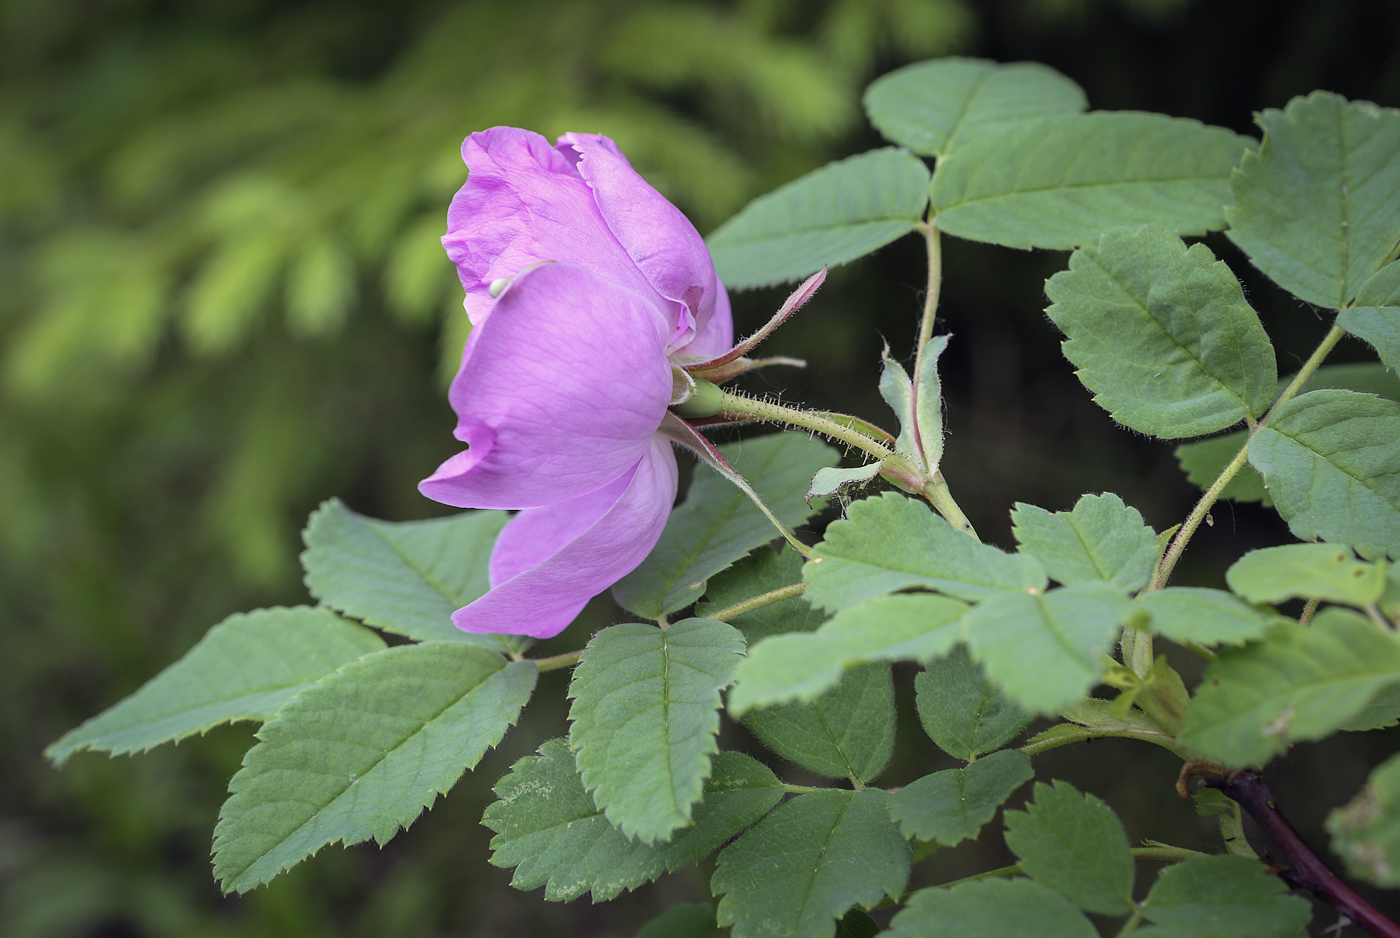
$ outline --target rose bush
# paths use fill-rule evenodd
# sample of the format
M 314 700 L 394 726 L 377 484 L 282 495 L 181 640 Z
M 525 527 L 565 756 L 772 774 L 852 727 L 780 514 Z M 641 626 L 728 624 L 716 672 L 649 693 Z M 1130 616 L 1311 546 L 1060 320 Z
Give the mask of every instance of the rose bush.
M 601 135 L 564 134 L 555 146 L 534 132 L 500 126 L 468 137 L 462 149 L 470 176 L 451 204 L 444 244 L 465 288 L 464 306 L 473 325 L 449 398 L 459 419 L 454 435 L 468 446 L 419 485 L 424 495 L 461 508 L 518 509 L 495 545 L 489 568 L 491 591 L 454 614 L 454 622 L 465 631 L 550 637 L 569 625 L 589 599 L 638 566 L 657 542 L 676 496 L 677 466 L 670 442 L 657 432 L 674 396 L 675 362 L 713 359 L 734 343 L 729 301 L 702 239 L 684 215 L 639 176 L 611 140 Z

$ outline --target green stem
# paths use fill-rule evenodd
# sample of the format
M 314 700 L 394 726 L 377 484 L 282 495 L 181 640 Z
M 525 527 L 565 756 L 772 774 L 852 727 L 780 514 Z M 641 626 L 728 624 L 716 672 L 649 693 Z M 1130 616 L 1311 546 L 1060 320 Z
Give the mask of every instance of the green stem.
M 759 419 L 807 429 L 832 439 L 843 442 L 881 460 L 894 455 L 892 451 L 869 437 L 849 427 L 813 413 L 763 400 L 720 388 L 717 403 L 725 414 L 751 416 Z
M 1331 351 L 1346 333 L 1343 329 L 1334 325 L 1296 375 L 1260 421 L 1260 426 L 1265 426 L 1278 409 L 1296 396 L 1301 389 L 1314 374 Z
M 1186 520 L 1181 526 L 1161 560 L 1152 581 L 1147 588 L 1148 592 L 1164 588 L 1187 544 L 1223 491 L 1247 462 L 1248 442 L 1246 442 L 1197 503 Z
M 1125 921 L 1122 927 L 1117 934 L 1117 938 L 1122 938 L 1127 935 L 1136 930 L 1142 920 L 1144 913 L 1144 908 L 1140 905 L 1134 902 L 1132 915 Z
M 941 292 L 941 244 L 939 230 L 935 223 L 920 223 L 918 230 L 925 236 L 928 261 L 928 278 L 925 304 L 922 314 L 918 339 L 916 348 L 915 375 L 923 374 L 921 366 L 925 348 L 931 339 Z
M 782 786 L 785 793 L 792 794 L 804 794 L 819 791 L 838 790 L 840 789 L 833 789 L 805 786 L 790 784 L 785 784 Z
M 1222 492 L 1247 461 L 1248 442 L 1240 450 L 1198 502 L 1191 514 L 1181 527 L 1162 559 L 1147 591 L 1162 589 L 1168 581 L 1176 563 L 1187 544 Z M 1345 333 L 1341 328 L 1334 325 L 1266 413 L 1249 431 L 1249 438 L 1267 425 L 1276 411 L 1294 397 L 1314 374 Z
M 950 525 L 975 539 L 980 540 L 972 525 L 955 501 L 940 470 L 934 472 L 931 482 L 920 490 L 924 496 Z
M 807 583 L 798 583 L 776 589 L 730 606 L 705 617 L 712 620 L 725 622 L 761 608 L 802 595 L 807 587 Z
M 582 650 L 575 651 L 545 658 L 526 660 L 533 660 L 539 672 L 543 672 L 571 667 L 578 662 L 582 654 Z
M 1099 738 L 1128 738 L 1148 742 L 1166 749 L 1184 760 L 1190 759 L 1190 755 L 1177 746 L 1175 738 L 1166 732 L 1156 733 L 1148 731 L 1120 728 L 1090 727 L 1065 723 L 1058 726 L 1066 728 L 1064 732 L 1053 737 L 1030 741 L 1019 749 L 1027 755 L 1031 756 L 1063 746 Z

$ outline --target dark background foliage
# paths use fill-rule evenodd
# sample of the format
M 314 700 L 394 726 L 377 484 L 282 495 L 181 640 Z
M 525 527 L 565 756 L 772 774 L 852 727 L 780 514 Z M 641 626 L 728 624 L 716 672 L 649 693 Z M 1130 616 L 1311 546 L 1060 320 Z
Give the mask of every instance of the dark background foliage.
M 296 562 L 301 522 L 320 500 L 337 495 L 359 511 L 400 521 L 439 513 L 413 486 L 455 448 L 443 391 L 465 335 L 453 273 L 437 246 L 447 199 L 462 180 L 459 139 L 494 123 L 607 132 L 706 232 L 751 198 L 824 162 L 877 144 L 857 105 L 864 83 L 899 64 L 947 53 L 1046 62 L 1082 84 L 1093 107 L 1155 110 L 1253 132 L 1251 114 L 1317 88 L 1400 106 L 1400 8 L 1380 0 L 543 0 L 440 2 L 2 0 L 0 14 L 0 739 L 0 934 L 11 936 L 628 935 L 664 905 L 704 898 L 707 870 L 685 871 L 608 905 L 552 905 L 508 888 L 509 873 L 486 865 L 488 832 L 477 823 L 492 784 L 512 761 L 565 728 L 560 675 L 547 676 L 521 727 L 424 819 L 385 848 L 331 849 L 247 898 L 220 898 L 207 869 L 210 829 L 252 730 L 237 726 L 135 759 L 81 755 L 56 772 L 39 752 L 65 730 L 132 691 L 233 610 L 306 601 Z M 1159 530 L 1179 521 L 1194 499 L 1166 445 L 1117 430 L 1076 382 L 1044 314 L 1043 282 L 1065 258 L 949 242 L 941 327 L 956 336 L 946 361 L 949 482 L 981 531 L 1005 545 L 1013 500 L 1066 509 L 1082 491 L 1116 490 Z M 923 287 L 922 248 L 911 238 L 834 274 L 818 299 L 771 342 L 771 352 L 807 357 L 810 368 L 780 385 L 785 398 L 888 418 L 872 387 L 881 339 L 908 355 Z M 1132 745 L 1099 744 L 1042 758 L 1040 773 L 1065 774 L 1120 809 L 1132 835 L 1206 847 L 1211 833 L 1171 791 L 1176 766 Z M 1271 770 L 1282 801 L 1317 844 L 1324 814 L 1353 794 L 1368 769 L 1394 748 L 1394 734 L 1374 733 L 1296 749 Z M 1213 584 L 1242 550 L 1287 537 L 1265 511 L 1223 505 L 1182 566 L 1181 581 Z M 1253 273 L 1222 237 L 1208 243 L 1240 273 L 1278 348 L 1281 371 L 1301 361 L 1326 326 Z M 995 836 L 919 866 L 920 882 L 936 882 L 1002 862 Z M 735 296 L 739 329 L 754 328 L 782 300 L 781 290 Z M 889 776 L 895 783 L 936 768 L 911 731 Z M 577 648 L 588 630 L 576 627 L 556 644 Z

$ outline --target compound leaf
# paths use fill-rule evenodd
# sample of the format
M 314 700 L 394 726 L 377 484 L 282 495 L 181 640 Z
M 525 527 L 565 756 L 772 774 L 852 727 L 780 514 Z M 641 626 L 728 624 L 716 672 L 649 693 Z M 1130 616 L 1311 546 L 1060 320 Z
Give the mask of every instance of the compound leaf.
M 1063 896 L 1037 883 L 1024 879 L 967 882 L 950 888 L 926 888 L 915 893 L 904 910 L 894 917 L 888 938 L 924 938 L 928 936 L 963 935 L 985 938 L 1022 938 L 1032 935 L 1042 938 L 1098 938 L 1098 929 Z
M 1107 583 L 1087 582 L 1052 590 L 1042 595 L 1004 593 L 981 603 L 963 618 L 964 635 L 974 656 L 985 665 L 989 676 L 1013 701 L 1028 710 L 1049 713 L 1084 696 L 1104 672 L 1104 654 L 1130 608 L 1129 600 Z
M 1260 150 L 1246 155 L 1233 181 L 1234 200 L 1227 214 L 1230 225 L 1228 236 L 1277 284 L 1307 302 L 1335 309 L 1345 306 L 1387 257 L 1400 237 L 1400 111 L 1364 102 L 1350 102 L 1331 92 L 1319 91 L 1291 100 L 1284 110 L 1266 109 L 1256 119 L 1266 134 Z
M 889 816 L 887 792 L 874 789 L 860 791 L 825 790 L 803 794 L 783 804 L 722 851 L 710 888 L 721 897 L 716 915 L 721 926 L 732 925 L 734 937 L 787 936 L 794 938 L 832 938 L 839 918 L 854 905 L 872 906 L 886 896 L 899 897 L 908 878 L 912 850 Z
M 692 604 L 704 594 L 707 580 L 779 534 L 748 496 L 718 474 L 700 468 L 684 501 L 673 510 L 659 542 L 642 564 L 612 587 L 615 601 L 638 616 L 653 619 Z M 809 505 L 803 497 L 813 473 L 840 460 L 837 450 L 802 433 L 781 433 L 756 437 L 718 447 L 723 457 L 745 478 L 778 518 L 791 527 L 801 523 L 823 506 L 822 500 Z
M 1043 589 L 1046 583 L 1045 572 L 1037 559 L 1023 554 L 1008 554 L 955 530 L 921 503 L 893 492 L 851 503 L 844 519 L 831 524 L 802 571 L 809 586 L 805 597 L 815 605 L 834 610 L 854 605 L 872 597 L 915 586 L 939 591 L 971 603 L 1008 590 Z
M 979 59 L 947 57 L 909 65 L 882 76 L 867 88 L 863 100 L 869 120 L 884 137 L 924 156 L 941 156 L 968 141 L 1018 123 L 1062 113 L 1082 112 L 1088 104 L 1080 86 L 1054 70 L 1036 63 L 1001 64 Z
M 213 627 L 193 648 L 127 698 L 63 736 L 46 750 L 46 755 L 60 765 L 75 751 L 89 749 L 119 754 L 147 751 L 160 743 L 178 741 L 222 723 L 243 720 L 267 720 L 299 692 L 350 661 L 385 648 L 384 642 L 370 630 L 346 621 L 323 607 L 269 608 L 231 616 Z
M 525 891 L 543 885 L 546 900 L 570 901 L 590 891 L 595 902 L 607 900 L 707 855 L 776 806 L 783 797 L 783 784 L 764 765 L 741 753 L 715 753 L 703 800 L 694 807 L 693 825 L 677 830 L 669 840 L 654 845 L 631 839 L 610 823 L 587 792 L 578 773 L 574 755 L 564 739 L 552 739 L 541 745 L 538 755 L 519 760 L 494 788 L 498 799 L 487 808 L 482 823 L 496 833 L 491 842 L 492 865 L 515 868 L 511 885 Z
M 969 608 L 963 603 L 933 594 L 899 594 L 876 597 L 840 611 L 816 632 L 774 636 L 754 646 L 738 667 L 728 701 L 729 711 L 737 717 L 752 709 L 793 700 L 810 701 L 837 684 L 845 670 L 859 664 L 878 661 L 929 660 L 947 652 L 960 638 L 959 621 Z
M 707 619 L 686 619 L 663 630 L 653 625 L 621 624 L 601 630 L 591 638 L 573 674 L 570 743 L 574 747 L 583 782 L 612 823 L 629 836 L 653 843 L 690 822 L 693 805 L 700 800 L 712 757 L 718 748 L 720 690 L 728 684 L 744 650 L 742 634 L 727 624 Z
M 1032 720 L 1032 715 L 1019 707 L 988 681 L 981 666 L 972 660 L 965 646 L 959 644 L 946 656 L 930 663 L 915 679 L 917 711 L 923 728 L 939 748 L 958 759 L 969 761 L 981 754 L 998 748 L 1020 732 Z
M 860 665 L 846 671 L 836 687 L 810 702 L 782 704 L 746 713 L 742 722 L 779 755 L 814 772 L 832 778 L 851 778 L 864 782 L 880 774 L 893 753 L 896 715 L 890 666 L 881 664 Z
M 898 148 L 883 148 L 831 163 L 754 200 L 710 235 L 707 242 L 719 274 L 730 288 L 744 289 L 800 280 L 826 266 L 841 265 L 870 253 L 914 229 L 922 217 L 928 200 L 929 171 L 920 158 Z
M 1226 571 L 1227 583 L 1233 591 L 1252 603 L 1278 603 L 1291 598 L 1314 598 L 1361 607 L 1377 601 L 1385 586 L 1385 567 L 1357 560 L 1348 548 L 1325 544 L 1294 544 L 1250 551 Z
M 1270 938 L 1282 934 L 1300 934 L 1312 916 L 1307 901 L 1300 897 L 1286 895 L 1286 886 L 1278 877 L 1269 875 L 1260 861 L 1240 856 L 1218 855 L 1195 858 L 1163 869 L 1144 903 L 1146 919 L 1161 925 L 1178 928 L 1202 938 Z
M 938 226 L 954 236 L 1019 248 L 1069 249 L 1093 241 L 1110 228 L 1156 224 L 1188 237 L 1224 227 L 1230 174 L 1252 141 L 1224 129 L 1162 115 L 1131 112 L 1093 112 L 1018 123 L 999 132 L 980 135 L 941 160 L 931 186 L 931 200 Z
M 1057 780 L 1053 785 L 1036 784 L 1033 802 L 1023 811 L 1005 812 L 1007 846 L 1018 856 L 1022 870 L 1038 882 L 1062 894 L 1082 910 L 1111 914 L 1125 914 L 1131 911 L 1134 863 L 1125 831 L 1113 811 L 1097 797 L 1079 792 L 1067 782 Z
M 1053 304 L 1046 313 L 1068 338 L 1061 347 L 1097 403 L 1122 424 L 1144 433 L 1167 439 L 1204 435 L 1262 413 L 1272 400 L 1277 377 L 1271 344 L 1234 275 L 1202 243 L 1187 247 L 1175 234 L 1152 226 L 1108 231 L 1096 244 L 1083 246 L 1070 257 L 1070 266 L 1047 281 L 1046 291 Z
M 234 779 L 215 830 L 214 872 L 226 891 L 246 892 L 337 840 L 349 845 L 371 839 L 382 845 L 413 820 L 502 738 L 531 694 L 538 671 L 528 660 L 511 663 L 484 648 L 459 642 L 426 642 L 396 647 L 354 661 L 297 696 L 264 725 Z
M 1116 494 L 1108 493 L 1101 495 L 1083 495 L 1071 511 L 1051 513 L 1033 505 L 1017 502 L 1012 513 L 1013 531 L 1021 550 L 1039 558 L 1052 578 L 1065 585 L 1088 581 L 1107 581 L 1127 593 L 1146 585 L 1154 569 L 1158 553 L 1156 533 L 1144 523 L 1141 515 L 1136 509 L 1126 506 Z
M 967 839 L 974 838 L 1011 794 L 1034 775 L 1029 758 L 1018 750 L 1005 750 L 993 753 L 965 767 L 940 771 L 916 780 L 892 795 L 890 805 L 891 814 L 905 837 L 951 846 Z
M 312 514 L 303 535 L 307 549 L 302 555 L 307 589 L 326 606 L 385 630 L 419 640 L 448 640 L 476 644 L 498 651 L 523 650 L 530 640 L 513 636 L 479 635 L 462 632 L 450 621 L 453 612 L 485 594 L 490 587 L 487 575 L 488 561 L 498 535 L 509 516 L 505 511 L 471 511 L 444 518 L 409 522 L 387 522 L 356 514 L 337 499 L 330 499 Z
M 1290 620 L 1277 621 L 1261 640 L 1238 649 L 1223 649 L 1205 672 L 1188 713 L 1180 742 L 1204 757 L 1233 767 L 1260 765 L 1295 741 L 1323 738 L 1359 715 L 1380 689 L 1400 680 L 1400 642 L 1358 614 L 1328 606 L 1306 628 Z
M 1269 424 L 1257 431 L 1249 446 L 1249 462 L 1262 473 L 1279 512 L 1299 540 L 1320 539 L 1349 545 L 1363 555 L 1400 557 L 1400 404 L 1349 390 L 1329 389 L 1308 392 L 1280 406 Z

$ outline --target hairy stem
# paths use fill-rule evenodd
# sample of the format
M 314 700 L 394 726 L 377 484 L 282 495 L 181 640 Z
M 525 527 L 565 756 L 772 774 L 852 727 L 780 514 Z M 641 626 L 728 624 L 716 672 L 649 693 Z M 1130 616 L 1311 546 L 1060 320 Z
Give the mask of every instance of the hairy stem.
M 536 665 L 538 671 L 543 672 L 571 667 L 578 663 L 583 650 L 579 650 L 545 658 L 532 659 Z
M 1400 938 L 1400 926 L 1385 916 L 1336 875 L 1306 844 L 1296 830 L 1281 812 L 1261 774 L 1254 770 L 1241 770 L 1205 779 L 1203 784 L 1217 789 L 1242 806 L 1255 820 L 1277 848 L 1286 866 L 1273 871 L 1290 887 L 1308 890 L 1359 926 L 1380 938 Z
M 1031 756 L 1063 746 L 1100 738 L 1129 738 L 1151 743 L 1167 749 L 1184 760 L 1189 758 L 1188 754 L 1177 746 L 1175 737 L 1165 732 L 1158 733 L 1142 730 L 1133 730 L 1120 727 L 1094 727 L 1065 723 L 1051 729 L 1063 729 L 1053 737 L 1032 740 L 1019 749 L 1027 755 Z
M 1162 589 L 1168 581 L 1177 561 L 1187 544 L 1225 488 L 1246 463 L 1248 447 L 1246 443 L 1206 491 L 1178 532 L 1162 558 L 1147 591 Z M 1324 337 L 1293 379 L 1260 420 L 1249 427 L 1249 438 L 1267 425 L 1274 414 L 1280 407 L 1295 397 L 1301 389 L 1311 378 L 1345 333 L 1341 328 L 1334 325 Z
M 1187 544 L 1221 494 L 1244 465 L 1247 459 L 1248 443 L 1246 443 L 1206 491 L 1181 526 L 1161 560 L 1154 576 L 1146 591 L 1152 591 L 1164 588 Z
M 940 470 L 935 472 L 930 482 L 919 491 L 947 522 L 954 528 L 980 541 L 980 539 L 972 525 L 955 501 Z
M 802 595 L 807 587 L 807 583 L 797 583 L 767 592 L 727 607 L 706 617 L 708 619 L 725 622 L 761 608 Z
M 725 415 L 754 417 L 766 421 L 804 428 L 832 439 L 845 443 L 881 460 L 894 455 L 892 451 L 876 441 L 852 428 L 812 412 L 786 406 L 719 388 L 718 404 Z
M 928 262 L 928 276 L 925 302 L 921 318 L 916 350 L 915 375 L 922 375 L 922 361 L 926 346 L 931 339 L 940 296 L 942 273 L 940 232 L 935 223 L 921 223 L 917 228 L 925 237 Z

